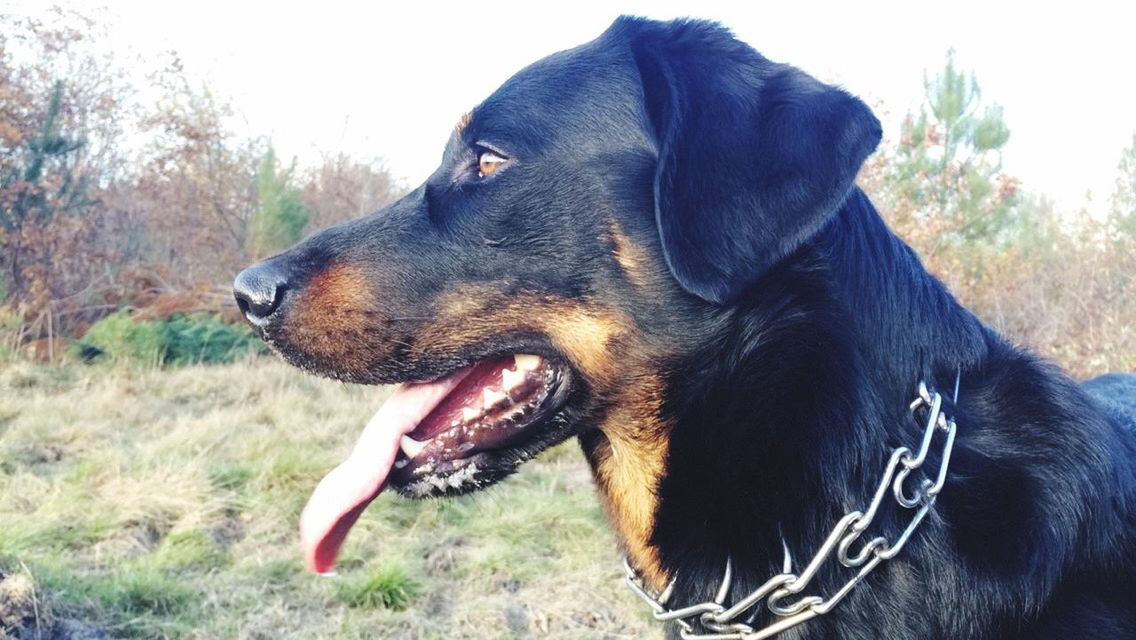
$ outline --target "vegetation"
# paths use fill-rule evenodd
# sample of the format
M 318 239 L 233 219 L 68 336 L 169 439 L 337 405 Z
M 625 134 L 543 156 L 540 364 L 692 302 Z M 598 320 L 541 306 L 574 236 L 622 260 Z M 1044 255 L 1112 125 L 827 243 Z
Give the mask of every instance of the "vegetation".
M 331 155 L 317 167 L 281 166 L 268 139 L 235 134 L 233 107 L 223 98 L 190 81 L 174 53 L 162 61 L 115 60 L 95 45 L 104 35 L 97 21 L 63 11 L 50 24 L 0 15 L 0 84 L 5 92 L 0 121 L 0 357 L 22 353 L 52 361 L 84 344 L 103 343 L 112 357 L 179 362 L 225 360 L 214 351 L 244 351 L 241 334 L 202 324 L 193 330 L 172 325 L 203 316 L 240 321 L 226 288 L 234 273 L 257 258 L 282 250 L 311 230 L 367 213 L 402 193 L 402 186 L 378 163 Z M 1136 367 L 1136 285 L 1132 276 L 1136 221 L 1136 139 L 1121 159 L 1108 219 L 1055 210 L 1044 194 L 1026 193 L 1001 164 L 1001 150 L 1009 139 L 1012 116 L 983 97 L 976 74 L 958 68 L 949 52 L 943 69 L 924 78 L 925 104 L 905 119 L 899 141 L 886 141 L 860 179 L 891 223 L 970 307 L 1008 334 L 1083 374 Z M 137 101 L 126 66 L 147 68 L 157 100 Z M 87 329 L 109 315 L 94 338 L 85 339 Z M 127 317 L 142 326 L 126 327 Z
M 899 142 L 886 141 L 861 174 L 860 182 L 895 231 L 918 251 L 930 270 L 947 283 L 961 302 L 1011 338 L 1061 363 L 1076 375 L 1088 376 L 1108 371 L 1136 369 L 1136 225 L 1136 138 L 1119 163 L 1116 191 L 1111 196 L 1112 213 L 1105 219 L 1057 211 L 1043 194 L 1023 193 L 1017 180 L 1003 171 L 999 152 L 1011 135 L 1002 110 L 996 105 L 981 107 L 979 82 L 974 74 L 957 69 L 950 53 L 942 71 L 924 82 L 926 101 L 917 114 L 907 114 Z
M 301 191 L 290 185 L 293 168 L 281 174 L 277 169 L 275 151 L 270 147 L 265 153 L 259 166 L 257 178 L 257 197 L 259 202 L 250 222 L 246 243 L 249 254 L 261 258 L 283 250 L 298 242 L 310 218 L 310 213 L 301 201 Z
M 567 639 L 654 637 L 638 602 L 622 585 L 619 559 L 582 456 L 573 443 L 550 452 L 494 491 L 456 500 L 414 502 L 388 495 L 380 497 L 354 529 L 343 552 L 338 578 L 321 578 L 305 572 L 297 548 L 299 511 L 320 478 L 347 453 L 364 422 L 383 400 L 383 391 L 312 378 L 272 358 L 215 366 L 195 365 L 172 369 L 19 363 L 0 368 L 0 627 L 18 638 L 82 638 L 81 629 L 130 638 L 496 638 L 534 636 Z M 28 598 L 26 607 L 17 607 L 16 592 Z M 33 593 L 39 612 L 38 628 L 31 604 Z
M 77 339 L 98 319 L 121 309 L 137 309 L 140 296 L 195 293 L 195 309 L 233 317 L 230 297 L 216 295 L 241 267 L 266 254 L 283 249 L 315 226 L 324 226 L 372 211 L 401 194 L 404 188 L 378 163 L 331 156 L 318 166 L 281 168 L 267 138 L 236 134 L 236 112 L 226 100 L 191 82 L 175 53 L 162 60 L 115 60 L 99 45 L 106 33 L 98 23 L 77 13 L 59 10 L 49 22 L 0 13 L 0 302 L 1 343 L 10 349 L 40 340 Z M 132 83 L 141 69 L 149 75 L 143 101 Z M 51 349 L 52 358 L 68 351 Z
M 345 452 L 382 392 L 317 380 L 256 355 L 263 348 L 240 323 L 227 286 L 240 266 L 285 247 L 309 231 L 364 214 L 399 196 L 404 187 L 378 162 L 331 155 L 313 167 L 281 166 L 268 139 L 236 134 L 231 104 L 189 80 L 175 54 L 160 62 L 115 60 L 96 45 L 105 35 L 96 21 L 62 11 L 51 24 L 0 15 L 0 638 L 357 638 L 651 637 L 642 610 L 621 585 L 618 561 L 583 462 L 570 444 L 552 451 L 493 492 L 459 500 L 413 503 L 383 495 L 355 527 L 336 579 L 317 579 L 302 570 L 293 532 L 304 497 Z M 943 70 L 924 78 L 927 102 L 906 118 L 899 141 L 886 141 L 859 178 L 891 225 L 980 317 L 1081 376 L 1136 368 L 1136 137 L 1122 155 L 1107 217 L 1059 211 L 1041 194 L 1025 192 L 999 161 L 1014 116 L 983 100 L 976 74 L 958 69 L 949 53 Z M 149 70 L 147 102 L 139 101 L 124 69 L 129 65 Z
M 177 315 L 167 320 L 135 320 L 127 311 L 119 311 L 96 322 L 73 347 L 75 353 L 88 360 L 103 356 L 113 360 L 139 362 L 144 364 L 175 365 L 202 363 L 210 364 L 231 362 L 248 354 L 267 352 L 262 342 L 245 326 L 225 323 L 217 316 L 188 316 Z
M 950 51 L 944 70 L 932 79 L 925 79 L 926 101 L 917 114 L 908 114 L 903 123 L 900 141 L 896 144 L 885 173 L 888 194 L 921 220 L 934 220 L 942 225 L 944 238 L 960 242 L 991 241 L 1013 223 L 1010 217 L 1018 200 L 1017 183 L 1001 171 L 1000 151 L 1011 137 L 1000 106 L 992 105 L 979 112 L 980 89 L 975 75 L 958 70 Z

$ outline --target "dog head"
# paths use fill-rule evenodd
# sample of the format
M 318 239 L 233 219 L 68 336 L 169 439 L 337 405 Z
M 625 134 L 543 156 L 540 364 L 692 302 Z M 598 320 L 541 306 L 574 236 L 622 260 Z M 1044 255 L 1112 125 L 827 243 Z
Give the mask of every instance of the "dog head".
M 241 308 L 267 341 L 289 361 L 309 371 L 352 382 L 402 384 L 367 428 L 354 455 L 322 483 L 305 514 L 305 538 L 312 567 L 326 570 L 353 519 L 387 483 L 406 495 L 425 496 L 467 492 L 501 479 L 539 451 L 578 434 L 622 540 L 643 565 L 650 565 L 649 531 L 658 483 L 667 453 L 669 385 L 674 371 L 688 368 L 766 274 L 826 224 L 847 195 L 860 165 L 880 140 L 880 124 L 861 101 L 792 67 L 771 62 L 715 24 L 692 21 L 663 23 L 623 17 L 592 43 L 550 56 L 521 71 L 458 123 L 436 172 L 407 196 L 376 214 L 322 232 L 237 276 L 235 291 Z

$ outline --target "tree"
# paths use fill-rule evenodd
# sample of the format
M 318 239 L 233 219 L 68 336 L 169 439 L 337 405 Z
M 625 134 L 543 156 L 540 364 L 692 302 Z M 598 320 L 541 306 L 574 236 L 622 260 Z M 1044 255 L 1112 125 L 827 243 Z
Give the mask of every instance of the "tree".
M 1111 219 L 1116 228 L 1123 236 L 1136 241 L 1136 134 L 1133 134 L 1132 143 L 1122 152 L 1121 159 L 1118 165 L 1118 174 L 1114 191 L 1111 197 Z
M 981 92 L 975 75 L 956 69 L 953 51 L 948 51 L 945 68 L 933 78 L 924 77 L 926 101 L 917 114 L 908 114 L 902 126 L 900 141 L 886 171 L 884 188 L 900 208 L 905 208 L 918 222 L 931 224 L 941 239 L 971 241 L 978 239 L 992 240 L 1011 223 L 1014 207 L 1018 200 L 1018 182 L 1001 171 L 1001 151 L 1011 136 L 999 105 L 981 106 Z
M 274 149 L 270 146 L 262 158 L 258 171 L 257 182 L 258 205 L 250 221 L 246 241 L 246 248 L 252 256 L 259 258 L 278 252 L 296 243 L 300 238 L 310 218 L 309 210 L 302 204 L 300 190 L 290 185 L 294 166 L 283 172 L 278 171 Z
M 248 229 L 257 207 L 257 167 L 268 147 L 264 138 L 239 136 L 235 131 L 236 114 L 230 103 L 189 78 L 174 53 L 161 70 L 151 75 L 149 83 L 161 93 L 141 122 L 147 143 L 134 163 L 131 179 L 115 197 L 115 202 L 140 234 L 140 261 L 149 266 L 166 268 L 173 279 L 167 283 L 173 288 L 187 288 L 202 282 L 226 282 L 250 260 L 246 252 Z
M 395 179 L 379 160 L 361 161 L 340 153 L 333 155 L 325 156 L 320 166 L 306 172 L 303 180 L 302 201 L 311 213 L 310 226 L 315 229 L 323 228 L 372 213 L 406 193 L 405 185 Z
M 120 103 L 129 92 L 123 76 L 91 47 L 90 38 L 99 33 L 91 21 L 75 13 L 56 9 L 48 21 L 0 13 L 0 301 L 26 321 L 50 324 L 53 304 L 84 289 L 98 270 L 97 251 L 82 251 L 96 234 L 101 208 L 101 191 L 122 164 L 115 142 L 121 130 Z
M 31 245 L 43 229 L 58 215 L 73 213 L 91 204 L 87 188 L 87 176 L 70 171 L 76 153 L 83 145 L 82 140 L 64 134 L 61 130 L 60 114 L 63 85 L 57 81 L 48 97 L 39 132 L 22 144 L 13 161 L 0 168 L 0 193 L 4 203 L 0 207 L 0 226 L 4 231 L 5 268 L 6 292 L 22 293 L 32 286 L 34 265 L 25 264 L 24 259 L 35 249 Z

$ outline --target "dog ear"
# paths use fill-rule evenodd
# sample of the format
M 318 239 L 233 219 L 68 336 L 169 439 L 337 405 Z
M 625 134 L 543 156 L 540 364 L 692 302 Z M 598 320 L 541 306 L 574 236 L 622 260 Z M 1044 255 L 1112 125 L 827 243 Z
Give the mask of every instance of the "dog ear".
M 656 220 L 668 266 L 679 283 L 689 292 L 717 304 L 726 304 L 815 233 L 833 216 L 848 194 L 860 166 L 881 140 L 881 124 L 862 101 L 791 66 L 770 62 L 717 24 L 692 21 L 661 23 L 626 18 L 615 25 L 628 36 L 642 82 L 646 109 L 657 145 L 658 161 L 654 186 Z

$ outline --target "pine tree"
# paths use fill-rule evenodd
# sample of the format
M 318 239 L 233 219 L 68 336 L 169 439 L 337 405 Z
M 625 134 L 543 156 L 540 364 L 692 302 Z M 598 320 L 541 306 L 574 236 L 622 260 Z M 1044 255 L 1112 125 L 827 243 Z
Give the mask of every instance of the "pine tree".
M 980 108 L 981 92 L 974 74 L 956 69 L 953 51 L 949 51 L 944 69 L 933 78 L 924 77 L 926 101 L 917 114 L 908 114 L 902 126 L 901 137 L 885 179 L 891 192 L 911 208 L 917 219 L 935 221 L 945 237 L 965 241 L 994 238 L 1012 222 L 1012 215 L 1017 199 L 1017 182 L 1001 171 L 1001 150 L 1009 140 L 1010 132 L 1004 120 L 1002 108 L 996 104 Z
M 26 289 L 29 275 L 24 261 L 27 253 L 36 253 L 37 245 L 48 242 L 37 231 L 45 228 L 60 214 L 76 214 L 93 203 L 89 196 L 87 175 L 75 168 L 77 154 L 85 144 L 81 138 L 68 136 L 63 131 L 62 113 L 64 84 L 58 81 L 52 86 L 38 132 L 13 154 L 14 160 L 0 167 L 0 247 L 5 255 L 0 291 L 5 296 Z M 44 283 L 36 282 L 36 288 L 42 290 Z
M 246 248 L 252 256 L 260 258 L 287 248 L 299 240 L 310 218 L 309 210 L 301 203 L 301 192 L 291 185 L 292 169 L 282 172 L 278 171 L 275 151 L 270 147 L 262 158 L 258 172 L 257 190 L 259 205 L 250 220 L 246 243 Z

